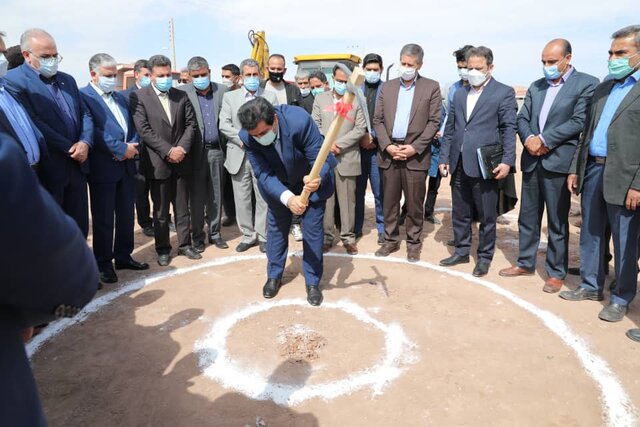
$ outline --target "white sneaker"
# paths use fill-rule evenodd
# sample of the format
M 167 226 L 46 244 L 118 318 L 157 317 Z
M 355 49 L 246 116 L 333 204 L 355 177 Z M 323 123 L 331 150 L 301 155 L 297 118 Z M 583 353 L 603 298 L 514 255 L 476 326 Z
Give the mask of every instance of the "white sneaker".
M 303 239 L 303 233 L 300 225 L 298 224 L 294 224 L 292 227 L 291 233 L 296 241 L 302 241 Z

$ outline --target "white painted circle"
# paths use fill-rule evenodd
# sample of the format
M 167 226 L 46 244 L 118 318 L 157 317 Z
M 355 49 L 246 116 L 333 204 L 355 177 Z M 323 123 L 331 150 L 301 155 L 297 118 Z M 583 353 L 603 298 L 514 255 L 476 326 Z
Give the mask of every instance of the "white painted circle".
M 200 354 L 200 365 L 207 377 L 216 381 L 226 388 L 234 389 L 254 399 L 261 400 L 271 399 L 277 404 L 287 406 L 295 406 L 311 398 L 320 398 L 328 400 L 369 387 L 373 390 L 373 395 L 381 395 L 384 387 L 400 376 L 406 365 L 417 362 L 416 345 L 409 340 L 401 327 L 397 324 L 386 324 L 374 318 L 361 305 L 345 300 L 324 303 L 318 308 L 312 307 L 303 299 L 285 299 L 277 301 L 252 304 L 217 321 L 206 338 L 196 343 L 195 348 Z M 229 333 L 238 322 L 277 307 L 296 306 L 312 310 L 340 310 L 351 315 L 361 322 L 374 326 L 385 335 L 385 354 L 375 366 L 355 373 L 345 378 L 327 383 L 307 385 L 272 383 L 262 375 L 237 364 L 228 353 L 226 344 Z
M 484 287 L 510 301 L 514 304 L 533 315 L 575 353 L 578 360 L 589 377 L 594 381 L 600 392 L 600 399 L 603 407 L 604 423 L 609 426 L 636 427 L 638 418 L 637 411 L 616 375 L 605 360 L 593 353 L 586 341 L 572 330 L 561 317 L 551 312 L 540 308 L 496 284 L 460 271 L 421 261 L 410 265 L 425 268 L 459 278 Z M 92 301 L 75 317 L 60 320 L 52 323 L 25 346 L 30 359 L 43 345 L 68 328 L 83 321 L 91 315 L 121 296 L 135 291 L 166 278 L 179 276 L 203 269 L 238 262 L 267 259 L 265 255 L 245 255 L 225 257 L 183 268 L 165 271 L 149 276 L 144 276 L 100 296 Z M 370 254 L 348 255 L 328 252 L 325 257 L 371 260 L 390 263 L 409 264 L 405 259 L 394 257 L 376 257 Z M 301 251 L 287 255 L 301 257 Z

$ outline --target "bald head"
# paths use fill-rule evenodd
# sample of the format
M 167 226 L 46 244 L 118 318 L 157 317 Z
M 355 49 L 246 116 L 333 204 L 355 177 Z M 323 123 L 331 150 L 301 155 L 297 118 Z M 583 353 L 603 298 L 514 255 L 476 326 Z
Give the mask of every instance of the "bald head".
M 36 28 L 32 28 L 25 31 L 21 36 L 20 41 L 20 45 L 25 62 L 36 70 L 40 70 L 42 61 L 48 62 L 55 61 L 55 66 L 57 70 L 57 64 L 61 61 L 54 38 L 44 30 Z
M 554 74 L 558 74 L 557 79 L 560 79 L 569 69 L 572 56 L 572 47 L 568 40 L 559 38 L 552 40 L 546 44 L 542 52 L 541 59 L 542 65 L 545 67 L 551 67 L 556 66 L 559 73 Z
M 55 45 L 55 40 L 49 33 L 44 30 L 37 28 L 33 28 L 26 30 L 21 36 L 20 41 L 21 51 L 31 51 L 34 43 L 38 44 L 47 43 Z

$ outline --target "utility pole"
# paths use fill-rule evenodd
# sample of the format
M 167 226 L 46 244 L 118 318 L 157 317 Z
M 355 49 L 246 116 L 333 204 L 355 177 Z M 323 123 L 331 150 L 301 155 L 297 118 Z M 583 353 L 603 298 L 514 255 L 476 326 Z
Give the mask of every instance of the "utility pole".
M 172 59 L 173 69 L 178 71 L 178 67 L 176 62 L 175 41 L 174 21 L 173 18 L 170 18 L 169 27 L 170 43 L 172 54 Z

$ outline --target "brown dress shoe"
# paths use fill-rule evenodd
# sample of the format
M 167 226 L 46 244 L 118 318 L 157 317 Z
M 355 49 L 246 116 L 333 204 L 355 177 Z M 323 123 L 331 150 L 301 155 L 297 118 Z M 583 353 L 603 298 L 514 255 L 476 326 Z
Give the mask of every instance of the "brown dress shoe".
M 533 275 L 534 271 L 533 270 L 529 270 L 515 266 L 511 266 L 513 267 L 505 268 L 499 271 L 499 275 L 505 277 L 513 277 L 527 275 Z
M 383 245 L 375 252 L 375 256 L 381 257 L 385 257 L 389 255 L 394 252 L 398 251 L 400 247 L 400 243 L 390 243 L 388 242 Z
M 407 260 L 410 262 L 418 262 L 420 259 L 421 253 L 421 249 L 408 249 L 407 252 Z
M 347 254 L 352 255 L 357 255 L 358 253 L 358 249 L 356 244 L 354 243 L 350 244 L 344 244 Z
M 545 282 L 543 289 L 544 292 L 549 293 L 554 293 L 559 292 L 564 284 L 564 281 L 560 279 L 554 278 L 548 278 Z

